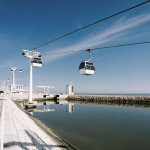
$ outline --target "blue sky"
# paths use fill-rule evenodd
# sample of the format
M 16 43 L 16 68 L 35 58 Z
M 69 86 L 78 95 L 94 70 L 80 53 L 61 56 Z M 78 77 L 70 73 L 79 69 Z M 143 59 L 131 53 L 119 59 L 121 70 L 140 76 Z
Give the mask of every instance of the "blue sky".
M 68 51 L 85 49 L 111 45 L 145 41 L 148 41 L 150 36 L 150 4 L 145 5 L 127 13 L 118 16 L 77 33 L 38 49 L 43 56 L 43 67 L 38 69 L 34 69 L 34 85 L 52 85 L 56 87 L 55 91 L 65 91 L 65 85 L 69 83 L 73 82 L 75 86 L 75 92 L 115 93 L 150 93 L 150 58 L 150 45 L 134 46 L 120 48 L 116 48 L 93 51 L 93 61 L 96 67 L 96 73 L 92 76 L 81 76 L 78 71 L 78 67 L 81 61 L 88 58 L 88 54 L 84 52 L 65 55 L 51 55 L 51 53 L 56 52 Z M 12 0 L 0 0 L 0 16 L 1 20 L 0 27 L 0 49 L 1 53 L 0 58 L 1 63 L 0 67 L 1 71 L 0 76 L 0 82 L 6 80 L 12 76 L 9 70 L 10 66 L 15 66 L 24 70 L 22 73 L 16 72 L 16 79 L 18 84 L 25 84 L 27 87 L 29 80 L 29 61 L 21 55 L 22 49 L 30 49 L 34 45 L 36 46 L 73 30 L 127 8 L 143 1 L 140 0 L 128 0 L 124 1 L 116 0 L 75 0 Z

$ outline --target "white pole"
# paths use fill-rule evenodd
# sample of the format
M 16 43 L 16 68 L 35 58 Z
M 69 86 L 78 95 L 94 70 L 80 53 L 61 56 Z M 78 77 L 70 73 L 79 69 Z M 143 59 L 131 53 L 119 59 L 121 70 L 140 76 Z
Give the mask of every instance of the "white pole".
M 15 87 L 15 69 L 13 69 L 13 87 Z
M 16 86 L 15 83 L 16 85 L 15 80 L 15 71 L 18 69 L 15 67 L 11 67 L 12 75 L 13 75 L 12 82 L 12 88 L 13 92 L 16 91 Z
M 32 96 L 32 92 L 33 88 L 32 90 L 33 80 L 32 79 L 33 77 L 32 64 L 30 59 L 30 77 L 29 81 L 30 79 L 29 84 L 29 103 L 33 103 Z

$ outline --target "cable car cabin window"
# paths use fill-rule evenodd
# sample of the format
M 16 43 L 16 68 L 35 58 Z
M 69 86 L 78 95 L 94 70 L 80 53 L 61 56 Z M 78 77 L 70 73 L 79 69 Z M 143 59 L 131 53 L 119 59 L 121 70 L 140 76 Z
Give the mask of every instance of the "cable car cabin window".
M 86 65 L 86 68 L 85 69 L 91 70 L 95 70 L 95 67 L 92 65 Z
M 31 62 L 31 63 L 35 63 L 42 64 L 42 62 L 41 58 L 33 58 Z
M 42 61 L 40 60 L 34 60 L 36 59 L 32 60 L 32 63 L 35 63 L 42 64 Z
M 39 64 L 42 64 L 42 61 L 38 61 Z
M 93 63 L 89 62 L 86 62 L 87 65 L 92 65 L 93 67 Z
M 81 62 L 80 67 L 79 65 L 79 69 L 81 69 L 85 68 L 85 62 Z
M 37 60 L 32 60 L 32 63 L 37 63 Z
M 86 62 L 86 66 L 85 69 L 94 70 L 95 72 L 95 68 L 92 62 Z
M 41 58 L 33 58 L 33 60 L 41 60 Z

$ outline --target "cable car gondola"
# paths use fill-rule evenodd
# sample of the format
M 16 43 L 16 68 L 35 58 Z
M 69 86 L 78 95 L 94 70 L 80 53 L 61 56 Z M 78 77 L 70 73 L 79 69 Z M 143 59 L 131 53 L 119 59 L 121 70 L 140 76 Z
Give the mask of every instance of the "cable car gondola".
M 39 57 L 33 57 L 31 61 L 33 67 L 42 67 L 42 63 L 43 65 L 41 58 Z
M 92 59 L 91 53 L 91 49 L 86 50 L 90 53 L 90 59 L 89 60 L 85 60 L 80 63 L 79 67 L 79 71 L 81 75 L 93 75 L 95 72 L 95 68 L 93 64 L 91 59 Z
M 95 68 L 92 62 L 88 60 L 87 61 L 83 61 L 80 63 L 79 70 L 81 75 L 93 75 L 95 72 Z

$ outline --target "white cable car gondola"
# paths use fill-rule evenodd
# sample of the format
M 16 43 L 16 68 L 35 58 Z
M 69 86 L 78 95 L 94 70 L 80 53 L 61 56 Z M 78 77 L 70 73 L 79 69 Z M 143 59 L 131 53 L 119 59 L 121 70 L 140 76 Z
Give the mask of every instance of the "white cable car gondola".
M 31 51 L 25 50 L 23 50 L 22 55 L 23 55 L 31 59 L 31 63 L 33 67 L 42 67 L 43 61 L 42 63 L 41 54 L 38 52 Z
M 91 59 L 92 59 L 91 53 L 91 49 L 86 50 L 90 53 L 90 59 L 88 60 L 82 61 L 79 66 L 79 71 L 81 75 L 93 75 L 95 72 L 95 68 L 93 64 Z
M 42 63 L 43 65 L 41 58 L 42 57 L 33 57 L 31 61 L 33 67 L 42 67 Z
M 95 72 L 95 68 L 92 62 L 88 60 L 87 61 L 83 61 L 80 63 L 79 70 L 81 75 L 93 75 Z

